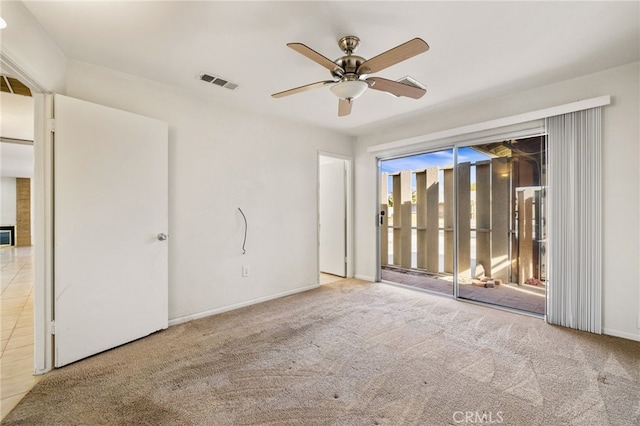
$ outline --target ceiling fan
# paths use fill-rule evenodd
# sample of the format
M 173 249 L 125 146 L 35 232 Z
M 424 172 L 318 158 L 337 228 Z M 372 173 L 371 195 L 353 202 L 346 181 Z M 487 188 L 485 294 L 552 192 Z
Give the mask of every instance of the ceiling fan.
M 330 85 L 330 90 L 339 98 L 338 111 L 338 116 L 350 115 L 353 101 L 365 92 L 369 88 L 390 93 L 398 97 L 403 96 L 418 99 L 422 97 L 427 91 L 423 88 L 379 77 L 368 77 L 369 74 L 375 73 L 393 65 L 427 51 L 429 47 L 427 43 L 419 38 L 415 38 L 391 49 L 368 60 L 353 54 L 361 43 L 357 36 L 345 36 L 338 41 L 338 45 L 345 55 L 333 61 L 301 43 L 288 43 L 287 46 L 331 71 L 332 79 L 309 84 L 270 95 L 275 98 L 279 98 L 325 86 Z

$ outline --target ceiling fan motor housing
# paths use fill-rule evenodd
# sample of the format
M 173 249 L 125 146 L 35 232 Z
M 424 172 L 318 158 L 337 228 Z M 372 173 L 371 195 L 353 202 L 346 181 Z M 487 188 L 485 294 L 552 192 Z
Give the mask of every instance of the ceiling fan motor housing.
M 365 75 L 357 75 L 356 72 L 358 68 L 366 60 L 362 57 L 353 55 L 346 55 L 334 61 L 341 69 L 345 71 L 342 75 L 340 70 L 331 72 L 334 77 L 341 78 L 349 75 L 356 76 L 356 78 L 362 77 Z

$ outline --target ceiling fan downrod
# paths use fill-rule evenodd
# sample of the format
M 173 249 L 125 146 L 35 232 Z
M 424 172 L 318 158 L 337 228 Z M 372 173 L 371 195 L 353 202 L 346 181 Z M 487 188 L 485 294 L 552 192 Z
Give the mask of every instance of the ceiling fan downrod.
M 341 38 L 338 42 L 340 49 L 346 54 L 333 62 L 341 69 L 331 71 L 333 77 L 344 81 L 345 79 L 351 81 L 356 80 L 362 77 L 356 73 L 360 65 L 365 62 L 365 59 L 359 56 L 353 55 L 359 46 L 360 42 L 359 38 L 355 36 L 346 36 Z

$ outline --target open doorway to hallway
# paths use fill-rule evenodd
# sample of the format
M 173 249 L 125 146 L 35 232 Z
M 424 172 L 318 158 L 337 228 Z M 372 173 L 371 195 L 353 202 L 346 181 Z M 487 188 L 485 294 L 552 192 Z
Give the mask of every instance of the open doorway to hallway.
M 318 156 L 318 248 L 319 284 L 330 282 L 334 278 L 344 278 L 350 276 L 350 238 L 351 192 L 350 187 L 351 177 L 351 159 L 335 154 L 321 153 Z
M 0 92 L 3 118 L 0 137 L 0 274 L 1 291 L 0 295 L 1 315 L 0 346 L 0 360 L 2 375 L 0 386 L 1 402 L 0 418 L 4 417 L 20 400 L 39 379 L 34 374 L 34 258 L 33 235 L 35 213 L 33 184 L 34 170 L 34 102 L 30 89 L 17 79 L 3 74 L 0 78 L 2 91 Z
M 544 315 L 546 306 L 546 136 L 536 136 L 463 147 L 459 147 L 380 161 L 381 234 L 380 259 L 382 280 L 539 315 Z

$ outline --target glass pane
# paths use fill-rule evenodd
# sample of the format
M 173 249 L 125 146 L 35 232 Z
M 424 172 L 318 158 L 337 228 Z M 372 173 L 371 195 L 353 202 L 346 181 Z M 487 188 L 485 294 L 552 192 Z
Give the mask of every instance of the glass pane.
M 545 230 L 546 137 L 540 136 L 479 145 L 458 150 L 457 176 L 458 180 L 458 290 L 459 297 L 540 314 L 545 312 L 546 279 Z
M 380 181 L 381 192 L 380 196 L 382 217 L 380 259 L 382 280 L 453 295 L 453 198 L 454 194 L 453 181 L 445 179 L 445 170 L 453 170 L 453 149 L 439 151 L 382 161 Z

